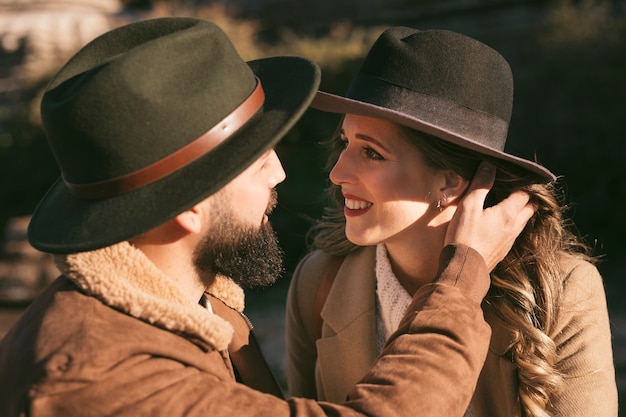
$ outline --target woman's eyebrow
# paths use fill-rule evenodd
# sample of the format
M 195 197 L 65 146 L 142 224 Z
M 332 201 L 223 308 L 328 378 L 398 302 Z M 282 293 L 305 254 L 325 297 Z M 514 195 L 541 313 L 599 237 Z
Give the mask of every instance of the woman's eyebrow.
M 361 133 L 357 133 L 353 136 L 358 139 L 375 144 L 376 145 L 381 148 L 387 152 L 391 151 L 379 140 L 375 138 L 365 134 Z M 340 131 L 341 136 L 347 137 L 344 130 L 342 128 Z

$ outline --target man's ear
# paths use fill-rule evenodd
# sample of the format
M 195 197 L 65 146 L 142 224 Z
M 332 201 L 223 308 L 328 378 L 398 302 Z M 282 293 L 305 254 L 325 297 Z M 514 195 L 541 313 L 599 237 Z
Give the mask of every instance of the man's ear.
M 441 206 L 444 207 L 456 202 L 462 197 L 467 190 L 470 182 L 454 172 L 449 170 L 447 170 L 442 173 L 444 177 L 444 185 L 439 190 Z
M 194 234 L 199 234 L 202 229 L 202 212 L 199 206 L 197 205 L 181 213 L 174 218 L 175 222 L 182 228 L 188 232 Z

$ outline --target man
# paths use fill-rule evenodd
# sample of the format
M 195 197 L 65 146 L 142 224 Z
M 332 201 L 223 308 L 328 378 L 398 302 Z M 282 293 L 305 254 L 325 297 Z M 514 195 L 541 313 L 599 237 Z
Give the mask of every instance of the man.
M 284 399 L 263 360 L 243 316 L 243 286 L 270 284 L 280 270 L 280 253 L 266 216 L 276 202 L 274 187 L 286 177 L 273 147 L 309 105 L 319 81 L 319 69 L 306 59 L 282 56 L 244 63 L 220 29 L 208 22 L 186 18 L 165 18 L 131 24 L 105 34 L 82 49 L 60 70 L 45 92 L 40 109 L 49 141 L 63 175 L 38 205 L 29 226 L 29 239 L 34 247 L 54 254 L 62 275 L 35 300 L 0 344 L 0 416 L 71 416 L 225 416 L 418 415 L 422 416 L 463 415 L 486 354 L 490 334 L 479 307 L 489 285 L 488 268 L 504 256 L 532 213 L 527 196 L 514 195 L 497 207 L 482 211 L 482 204 L 495 173 L 488 166 L 480 170 L 450 229 L 437 282 L 418 292 L 398 333 L 390 341 L 380 359 L 342 405 L 303 399 Z M 437 371 L 455 388 L 445 392 L 431 388 L 425 374 Z

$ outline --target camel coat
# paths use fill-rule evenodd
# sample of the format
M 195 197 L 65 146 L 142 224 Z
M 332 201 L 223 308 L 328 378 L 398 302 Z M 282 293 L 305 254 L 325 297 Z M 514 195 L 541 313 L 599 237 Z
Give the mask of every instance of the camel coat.
M 342 401 L 350 386 L 361 377 L 376 357 L 376 306 L 375 247 L 368 247 L 348 256 L 340 267 L 321 313 L 323 321 L 321 339 L 316 341 L 313 326 L 314 303 L 322 273 L 330 262 L 330 256 L 318 251 L 309 254 L 299 265 L 294 274 L 288 296 L 287 317 L 287 375 L 290 394 L 332 401 Z M 571 417 L 617 417 L 617 390 L 614 370 L 608 314 L 602 280 L 596 268 L 587 262 L 568 258 L 562 262 L 567 275 L 563 304 L 554 338 L 558 353 L 557 369 L 565 374 L 565 385 L 563 391 L 553 399 L 554 416 Z M 492 328 L 490 348 L 472 402 L 473 415 L 479 417 L 510 417 L 521 416 L 517 387 L 517 374 L 508 347 L 512 336 L 483 302 L 485 318 Z M 456 389 L 453 383 L 449 389 Z
M 212 311 L 186 298 L 171 278 L 164 275 L 137 249 L 125 242 L 95 251 L 64 256 L 57 259 L 62 275 L 34 301 L 0 343 L 0 416 L 5 417 L 185 416 L 220 417 L 374 416 L 401 415 L 416 409 L 421 417 L 461 416 L 469 401 L 487 351 L 490 331 L 482 316 L 480 306 L 449 285 L 433 284 L 416 295 L 402 326 L 402 334 L 389 344 L 387 359 L 374 364 L 370 375 L 352 389 L 352 399 L 349 403 L 333 404 L 304 399 L 282 399 L 263 359 L 257 356 L 252 334 L 242 315 L 244 291 L 227 277 L 218 277 L 206 291 Z M 455 248 L 446 259 L 448 268 L 441 273 L 452 280 L 466 273 L 469 278 L 487 274 L 482 258 L 467 248 Z M 440 387 L 461 380 L 458 392 L 448 392 Z M 420 367 L 398 366 L 406 358 L 415 363 L 429 363 Z M 440 386 L 434 385 L 423 369 L 439 376 Z M 442 371 L 439 364 L 443 361 L 453 364 Z M 402 397 L 402 401 L 385 401 Z

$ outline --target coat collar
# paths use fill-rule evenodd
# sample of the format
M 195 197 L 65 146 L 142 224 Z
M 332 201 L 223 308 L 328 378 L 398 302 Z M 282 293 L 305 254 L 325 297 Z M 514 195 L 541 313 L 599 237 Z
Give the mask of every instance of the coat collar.
M 373 311 L 375 315 L 376 295 L 376 261 L 375 246 L 363 248 L 347 257 L 340 268 L 328 296 L 328 301 L 321 313 L 323 320 L 338 334 L 356 322 L 365 323 L 361 320 Z M 499 356 L 508 356 L 515 337 L 513 331 L 507 329 L 503 322 L 497 315 L 491 305 L 486 300 L 482 306 L 485 318 L 492 328 L 492 336 L 490 344 L 490 351 Z M 367 328 L 368 336 L 372 336 L 371 340 L 375 347 L 376 329 L 372 325 Z M 346 294 L 350 294 L 350 301 L 346 303 Z
M 136 318 L 177 333 L 183 334 L 202 345 L 209 344 L 219 350 L 226 350 L 233 334 L 233 329 L 230 323 L 198 304 L 191 303 L 166 275 L 161 272 L 142 252 L 125 241 L 115 245 L 88 252 L 57 256 L 55 260 L 60 271 L 86 293 L 92 295 L 111 307 Z M 230 307 L 241 312 L 244 306 L 244 294 L 242 288 L 226 277 L 218 276 L 207 291 L 221 300 Z
M 324 307 L 321 312 L 322 319 L 331 330 L 321 339 L 317 341 L 319 363 L 337 365 L 319 367 L 321 387 L 318 386 L 320 398 L 333 402 L 339 402 L 346 399 L 340 393 L 347 392 L 360 378 L 364 369 L 368 369 L 376 356 L 376 308 L 375 293 L 376 289 L 375 270 L 375 248 L 366 247 L 346 257 L 338 271 Z M 350 351 L 349 357 L 340 357 L 337 353 Z

